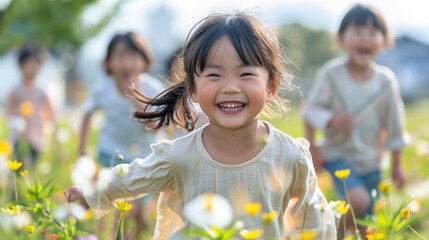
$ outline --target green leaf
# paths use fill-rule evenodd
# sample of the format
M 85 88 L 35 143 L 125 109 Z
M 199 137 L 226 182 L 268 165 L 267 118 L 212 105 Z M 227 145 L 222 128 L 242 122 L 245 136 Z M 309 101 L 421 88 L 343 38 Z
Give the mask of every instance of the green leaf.
M 183 232 L 182 233 L 186 234 L 187 235 L 201 237 L 206 237 L 210 239 L 213 239 L 211 235 L 205 231 L 204 230 L 196 229 L 185 229 L 181 231 Z

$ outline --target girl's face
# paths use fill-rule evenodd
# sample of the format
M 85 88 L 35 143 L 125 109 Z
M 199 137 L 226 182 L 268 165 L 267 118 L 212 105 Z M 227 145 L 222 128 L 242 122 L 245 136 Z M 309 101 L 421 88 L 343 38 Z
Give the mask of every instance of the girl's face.
M 146 66 L 146 62 L 141 54 L 138 52 L 129 48 L 122 40 L 113 47 L 112 52 L 110 58 L 105 61 L 105 67 L 109 70 L 110 74 L 116 82 L 121 92 L 125 91 L 129 85 L 133 84 L 138 84 L 139 75 L 143 72 Z
M 339 36 L 340 43 L 344 49 L 348 52 L 349 56 L 349 61 L 358 67 L 363 68 L 369 67 L 379 52 L 384 48 L 385 44 L 385 38 L 381 30 L 374 28 L 370 22 L 366 25 L 360 26 L 356 26 L 351 24 L 347 27 L 343 35 Z
M 28 79 L 29 80 L 35 79 L 40 70 L 42 65 L 40 61 L 36 58 L 38 57 L 31 57 L 22 62 L 20 66 L 22 74 L 23 74 L 24 80 Z
M 266 102 L 272 101 L 277 92 L 277 88 L 273 81 L 269 81 L 269 72 L 264 68 L 251 65 L 244 65 L 228 37 L 224 36 L 214 43 L 208 53 L 206 60 L 205 67 L 200 76 L 195 75 L 195 84 L 196 88 L 194 92 L 191 96 L 192 100 L 199 103 L 201 108 L 210 120 L 210 123 L 227 129 L 237 129 L 253 123 L 257 123 L 260 114 Z

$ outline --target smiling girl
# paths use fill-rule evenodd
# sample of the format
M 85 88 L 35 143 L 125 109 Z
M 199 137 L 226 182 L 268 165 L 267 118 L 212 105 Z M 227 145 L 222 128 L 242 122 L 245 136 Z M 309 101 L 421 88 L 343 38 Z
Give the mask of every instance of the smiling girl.
M 210 123 L 184 137 L 171 141 L 161 141 L 157 144 L 152 145 L 153 153 L 145 159 L 136 159 L 130 164 L 119 165 L 110 172 L 114 180 L 109 185 L 99 196 L 85 193 L 78 187 L 69 188 L 68 201 L 81 200 L 81 204 L 92 209 L 99 216 L 113 208 L 112 201 L 120 199 L 139 196 L 146 193 L 169 191 L 170 197 L 159 203 L 160 210 L 154 239 L 189 239 L 180 230 L 187 225 L 183 211 L 185 205 L 201 194 L 210 193 L 221 195 L 233 203 L 236 189 L 241 189 L 251 202 L 261 203 L 263 212 L 275 212 L 279 213 L 270 224 L 264 225 L 262 219 L 244 215 L 243 220 L 246 228 L 254 229 L 267 226 L 262 239 L 284 239 L 286 232 L 301 235 L 304 216 L 306 214 L 306 230 L 317 232 L 319 239 L 335 239 L 335 230 L 333 218 L 329 210 L 323 212 L 316 208 L 316 204 L 326 204 L 326 200 L 317 185 L 317 181 L 308 147 L 308 142 L 303 139 L 294 139 L 274 128 L 270 123 L 259 120 L 260 114 L 269 103 L 279 103 L 277 94 L 280 86 L 287 83 L 283 54 L 276 34 L 273 29 L 264 26 L 254 18 L 242 13 L 232 14 L 213 14 L 199 22 L 190 34 L 185 44 L 182 55 L 178 62 L 178 76 L 183 76 L 176 84 L 154 99 L 148 98 L 135 89 L 135 98 L 148 106 L 145 110 L 136 112 L 135 117 L 141 121 L 156 123 L 158 127 L 170 124 L 175 124 L 192 131 L 197 118 L 191 99 L 199 105 L 208 118 Z M 124 186 L 118 172 L 124 173 Z

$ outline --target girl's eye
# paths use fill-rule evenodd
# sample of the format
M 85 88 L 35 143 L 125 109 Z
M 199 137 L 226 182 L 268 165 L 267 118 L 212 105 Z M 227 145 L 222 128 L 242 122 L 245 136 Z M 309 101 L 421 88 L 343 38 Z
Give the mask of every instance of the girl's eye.
M 213 74 L 215 73 L 211 74 L 208 74 L 207 77 L 221 77 L 217 74 Z
M 241 77 L 252 76 L 254 75 L 251 73 L 244 73 L 240 75 Z

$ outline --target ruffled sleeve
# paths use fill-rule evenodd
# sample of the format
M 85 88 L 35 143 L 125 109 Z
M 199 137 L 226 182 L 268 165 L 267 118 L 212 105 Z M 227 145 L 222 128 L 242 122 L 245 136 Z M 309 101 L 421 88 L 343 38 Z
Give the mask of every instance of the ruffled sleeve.
M 314 239 L 335 239 L 336 233 L 335 222 L 332 214 L 327 207 L 322 211 L 320 206 L 327 206 L 327 202 L 323 194 L 317 184 L 317 180 L 311 157 L 309 150 L 309 145 L 308 141 L 302 138 L 298 138 L 296 141 L 300 149 L 300 155 L 293 167 L 293 175 L 290 190 L 288 194 L 289 199 L 288 207 L 286 210 L 284 221 L 286 225 L 286 229 L 294 235 L 300 236 L 302 232 L 304 217 L 305 215 L 305 231 L 311 231 L 317 233 L 317 237 Z
M 151 145 L 153 153 L 144 159 L 137 158 L 129 164 L 121 164 L 102 174 L 98 179 L 109 179 L 108 187 L 101 191 L 86 191 L 84 187 L 84 196 L 90 207 L 97 217 L 101 217 L 105 215 L 111 210 L 115 209 L 114 201 L 126 199 L 133 199 L 141 197 L 147 193 L 164 191 L 174 186 L 174 180 L 170 164 L 168 153 L 170 142 L 166 141 Z

